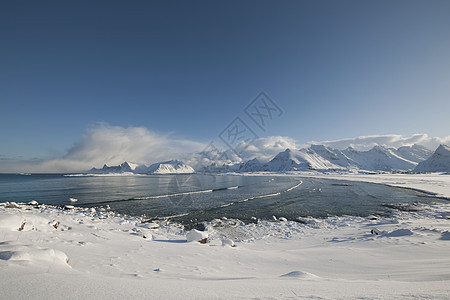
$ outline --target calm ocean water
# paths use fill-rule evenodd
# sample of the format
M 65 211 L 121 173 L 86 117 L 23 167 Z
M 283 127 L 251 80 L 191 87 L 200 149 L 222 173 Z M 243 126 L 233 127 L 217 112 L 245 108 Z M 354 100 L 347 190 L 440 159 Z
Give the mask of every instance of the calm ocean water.
M 270 219 L 274 216 L 295 220 L 299 217 L 321 217 L 346 215 L 367 216 L 372 214 L 389 215 L 393 211 L 389 204 L 427 203 L 443 201 L 421 192 L 369 183 L 307 178 L 274 176 L 226 176 L 204 175 L 159 175 L 137 176 L 66 176 L 62 174 L 34 174 L 30 175 L 8 174 L 0 174 L 0 202 L 28 202 L 32 200 L 51 205 L 69 205 L 69 198 L 79 199 L 74 205 L 85 207 L 109 206 L 113 211 L 130 215 L 145 215 L 150 218 L 158 218 L 171 217 L 176 221 L 183 223 L 201 222 L 223 217 L 240 219 L 247 222 L 253 218 Z

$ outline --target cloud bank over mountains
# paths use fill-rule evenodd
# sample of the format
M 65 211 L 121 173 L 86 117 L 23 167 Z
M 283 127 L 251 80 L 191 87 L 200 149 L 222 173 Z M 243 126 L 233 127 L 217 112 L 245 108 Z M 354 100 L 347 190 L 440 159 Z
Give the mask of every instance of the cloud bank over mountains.
M 207 147 L 207 143 L 202 143 L 153 132 L 144 127 L 129 127 L 113 126 L 106 124 L 102 124 L 88 130 L 67 152 L 64 156 L 57 158 L 40 162 L 20 162 L 15 166 L 10 164 L 8 168 L 3 167 L 0 162 L 1 171 L 5 172 L 75 172 L 87 170 L 93 167 L 101 167 L 105 164 L 112 165 L 119 165 L 125 161 L 148 165 L 154 163 L 174 159 L 179 159 L 188 162 L 192 161 L 193 156 Z M 400 135 L 383 135 L 365 136 L 327 141 L 314 141 L 304 144 L 298 144 L 293 138 L 282 136 L 274 136 L 259 138 L 249 145 L 241 155 L 242 161 L 258 158 L 262 163 L 270 160 L 276 155 L 286 149 L 298 149 L 315 144 L 321 144 L 338 149 L 344 149 L 350 146 L 358 150 L 368 150 L 377 145 L 396 148 L 416 144 L 421 145 L 431 150 L 435 150 L 440 144 L 450 144 L 450 136 L 442 138 L 438 137 L 430 137 L 426 134 L 417 134 L 407 137 Z M 221 150 L 227 150 L 224 146 Z
M 169 135 L 163 135 L 152 132 L 143 127 L 128 127 L 112 126 L 103 124 L 88 131 L 63 157 L 46 161 L 30 168 L 32 172 L 61 172 L 80 171 L 89 169 L 93 166 L 101 166 L 106 163 L 112 165 L 119 164 L 125 161 L 132 161 L 140 164 L 144 163 L 162 161 L 185 155 L 191 153 L 201 151 L 205 145 L 194 141 L 174 138 Z
M 384 146 L 390 148 L 397 148 L 403 146 L 410 146 L 414 144 L 420 145 L 430 150 L 434 150 L 441 144 L 450 144 L 450 136 L 442 138 L 438 137 L 430 137 L 426 134 L 415 134 L 409 137 L 405 137 L 401 135 L 395 135 L 382 135 L 362 136 L 354 138 L 349 138 L 337 140 L 317 142 L 311 142 L 307 144 L 322 144 L 332 148 L 335 148 L 341 150 L 351 147 L 361 151 L 369 150 L 375 146 Z

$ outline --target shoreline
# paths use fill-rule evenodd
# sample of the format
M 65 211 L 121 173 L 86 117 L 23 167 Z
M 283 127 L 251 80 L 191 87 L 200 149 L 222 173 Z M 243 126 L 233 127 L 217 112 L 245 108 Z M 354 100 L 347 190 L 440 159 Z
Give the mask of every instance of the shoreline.
M 239 176 L 277 176 L 300 177 L 338 180 L 349 181 L 357 181 L 371 183 L 381 184 L 393 187 L 397 187 L 409 189 L 425 193 L 445 199 L 450 201 L 450 174 L 441 172 L 435 173 L 413 173 L 409 174 L 393 173 L 366 174 L 364 173 L 333 173 L 329 172 L 325 173 L 310 171 L 290 171 L 285 173 L 258 172 L 250 173 L 225 173 L 213 174 L 218 176 L 222 175 Z M 398 180 L 403 180 L 403 182 L 398 182 Z
M 358 181 L 381 184 L 394 187 L 406 188 L 429 194 L 436 197 L 447 200 L 450 200 L 450 175 L 443 173 L 415 174 L 391 174 L 375 174 L 371 175 L 363 174 L 344 174 L 340 175 L 332 174 L 323 174 L 306 175 L 305 177 L 323 178 L 353 181 Z
M 164 222 L 146 223 L 142 218 L 123 216 L 98 208 L 59 209 L 51 206 L 21 205 L 17 208 L 0 207 L 0 286 L 3 297 L 13 299 L 80 298 L 117 299 L 129 298 L 202 299 L 239 299 L 256 298 L 265 299 L 320 298 L 328 299 L 343 298 L 360 298 L 379 299 L 431 297 L 437 299 L 447 299 L 450 293 L 450 281 L 448 248 L 450 244 L 450 203 L 421 204 L 419 211 L 396 211 L 393 217 L 360 217 L 346 216 L 321 219 L 306 218 L 301 222 L 283 220 L 261 221 L 245 225 L 237 220 L 220 219 L 207 224 L 208 243 L 187 242 L 187 233 L 179 224 Z M 422 181 L 397 177 L 376 175 L 378 181 L 391 180 L 390 184 L 421 185 L 431 190 L 442 191 L 441 179 L 429 176 Z M 348 175 L 338 177 L 346 181 Z M 321 178 L 333 178 L 321 174 Z

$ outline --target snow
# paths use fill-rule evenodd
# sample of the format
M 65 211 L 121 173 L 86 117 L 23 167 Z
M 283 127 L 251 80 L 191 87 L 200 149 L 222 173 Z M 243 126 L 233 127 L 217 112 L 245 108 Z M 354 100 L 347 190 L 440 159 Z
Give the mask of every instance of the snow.
M 71 267 L 67 264 L 69 260 L 63 252 L 49 248 L 45 248 L 35 247 L 32 245 L 26 245 L 18 243 L 10 242 L 6 242 L 0 245 L 0 249 L 8 249 L 8 251 L 0 251 L 0 260 L 6 261 L 10 261 L 16 263 L 26 263 L 28 262 L 36 264 L 50 262 L 53 264 L 70 268 Z
M 63 176 L 68 177 L 110 177 L 127 176 L 125 177 L 132 176 L 145 176 L 145 174 L 136 174 L 132 172 L 126 172 L 116 173 L 112 172 L 114 173 L 88 173 L 70 174 L 66 174 Z
M 158 163 L 153 164 L 145 170 L 146 169 L 139 169 L 139 172 L 145 171 L 142 173 L 153 174 L 185 174 L 194 173 L 194 169 L 191 167 L 185 164 L 181 161 L 176 160 L 172 160 L 170 161 L 169 161 Z
M 349 148 L 343 151 L 343 153 L 354 161 L 356 161 L 360 168 L 366 170 L 374 170 L 390 171 L 395 169 L 398 170 L 409 170 L 415 167 L 417 163 L 408 160 L 400 156 L 400 154 L 394 149 L 381 146 L 374 146 L 371 150 L 365 151 L 358 151 Z
M 376 183 L 399 187 L 412 189 L 427 192 L 433 195 L 450 199 L 450 175 L 443 173 L 417 174 L 395 174 L 391 173 L 379 174 L 353 174 L 349 173 L 345 174 L 336 174 L 330 173 L 326 174 L 318 173 L 306 173 L 295 173 L 296 176 L 316 177 L 341 180 L 358 181 Z
M 176 160 L 167 161 L 156 163 L 148 167 L 145 165 L 140 165 L 132 163 L 125 162 L 120 165 L 116 166 L 108 166 L 105 164 L 102 169 L 93 168 L 88 171 L 84 174 L 69 174 L 65 176 L 107 176 L 111 176 L 123 175 L 128 176 L 132 175 L 153 174 L 182 174 L 193 173 L 194 169 L 181 161 Z
M 322 145 L 313 145 L 307 148 L 297 149 L 287 149 L 279 153 L 271 160 L 264 164 L 257 158 L 244 162 L 240 162 L 235 164 L 225 164 L 221 165 L 217 163 L 212 164 L 208 167 L 200 171 L 221 173 L 226 172 L 278 172 L 315 170 L 320 171 L 373 171 L 392 171 L 396 170 L 409 171 L 414 169 L 421 162 L 427 159 L 431 156 L 432 152 L 424 147 L 417 145 L 399 147 L 398 149 L 381 146 L 375 146 L 371 149 L 366 151 L 360 151 L 350 147 L 344 150 L 335 149 Z M 447 168 L 449 164 L 444 162 Z
M 159 221 L 150 222 L 141 218 L 119 216 L 110 211 L 76 208 L 66 210 L 48 206 L 16 203 L 17 207 L 0 205 L 0 288 L 2 299 L 66 299 L 74 298 L 119 299 L 128 298 L 201 299 L 240 299 L 257 298 L 262 299 L 335 298 L 382 299 L 419 299 L 423 298 L 448 299 L 450 294 L 449 250 L 450 244 L 450 204 L 443 203 L 419 206 L 417 211 L 396 211 L 394 217 L 332 217 L 325 219 L 304 218 L 301 222 L 288 221 L 281 216 L 275 221 L 258 221 L 246 225 L 237 220 L 228 219 L 212 220 L 206 227 L 206 231 L 193 231 L 196 235 L 207 236 L 208 243 L 187 242 L 188 234 L 180 225 Z M 360 180 L 421 189 L 450 197 L 450 176 L 437 174 L 385 174 L 373 175 L 351 174 L 346 175 L 307 174 L 305 175 L 350 180 Z
M 358 167 L 358 163 L 353 160 L 344 154 L 342 151 L 321 145 L 311 145 L 311 149 L 322 157 L 333 163 L 346 168 L 353 169 Z
M 418 163 L 425 160 L 431 156 L 432 153 L 433 152 L 422 146 L 414 144 L 415 145 L 409 146 L 403 146 L 398 148 L 397 150 L 400 156 L 408 160 L 413 162 Z
M 204 231 L 199 231 L 195 229 L 193 229 L 186 234 L 186 238 L 187 242 L 195 242 L 206 241 L 208 237 L 208 233 Z
M 269 161 L 265 163 L 261 162 L 264 157 L 256 158 L 246 161 L 232 156 L 232 160 L 226 159 L 228 150 L 224 152 L 214 149 L 190 161 L 196 165 L 196 170 L 192 167 L 179 160 L 172 160 L 153 164 L 149 166 L 125 162 L 120 165 L 114 166 L 104 165 L 102 169 L 93 168 L 84 174 L 69 174 L 65 176 L 124 176 L 150 174 L 188 174 L 198 172 L 218 173 L 235 172 L 273 172 L 306 171 L 313 170 L 325 172 L 329 171 L 340 172 L 344 171 L 353 172 L 403 171 L 430 172 L 450 172 L 450 152 L 448 147 L 441 145 L 434 154 L 429 150 L 419 145 L 403 146 L 396 149 L 377 145 L 366 151 L 360 151 L 350 147 L 344 150 L 335 149 L 322 145 L 313 145 L 307 148 L 297 149 L 287 149 L 279 153 Z M 212 158 L 204 158 L 210 154 Z
M 256 158 L 253 159 L 248 161 L 239 166 L 239 171 L 249 172 L 260 171 L 262 168 L 263 167 L 259 160 Z
M 440 145 L 436 150 L 431 157 L 424 161 L 419 163 L 417 167 L 413 170 L 416 172 L 450 172 L 450 147 L 444 145 Z
M 6 204 L 5 202 L 5 207 L 10 208 L 17 208 L 19 207 L 17 203 L 15 202 L 7 202 Z
M 231 239 L 225 238 L 227 239 L 222 239 L 222 246 L 227 247 L 225 246 L 231 247 L 235 247 L 235 244 L 233 240 Z
M 299 170 L 316 169 L 314 170 L 323 169 L 340 169 L 340 167 L 334 164 L 323 158 L 312 150 L 306 149 L 295 150 L 287 149 L 285 151 L 280 153 L 271 160 L 265 167 L 268 170 L 276 172 L 283 171 Z

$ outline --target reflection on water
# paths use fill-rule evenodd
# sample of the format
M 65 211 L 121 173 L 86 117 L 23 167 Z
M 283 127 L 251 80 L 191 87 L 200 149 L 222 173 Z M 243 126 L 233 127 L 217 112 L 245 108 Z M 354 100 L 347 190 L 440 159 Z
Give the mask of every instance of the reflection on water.
M 68 204 L 69 198 L 78 198 L 76 205 L 88 207 L 109 205 L 115 211 L 130 215 L 145 215 L 150 218 L 161 218 L 172 216 L 174 220 L 184 223 L 204 221 L 225 217 L 249 221 L 253 218 L 270 219 L 274 216 L 295 220 L 299 217 L 324 217 L 338 215 L 366 216 L 371 214 L 388 215 L 396 205 L 419 202 L 444 201 L 419 192 L 369 183 L 293 177 L 188 175 L 111 176 L 85 177 L 69 177 L 58 174 L 34 175 L 29 176 L 0 174 L 0 202 L 12 201 L 19 202 L 37 201 L 41 203 L 60 205 Z

